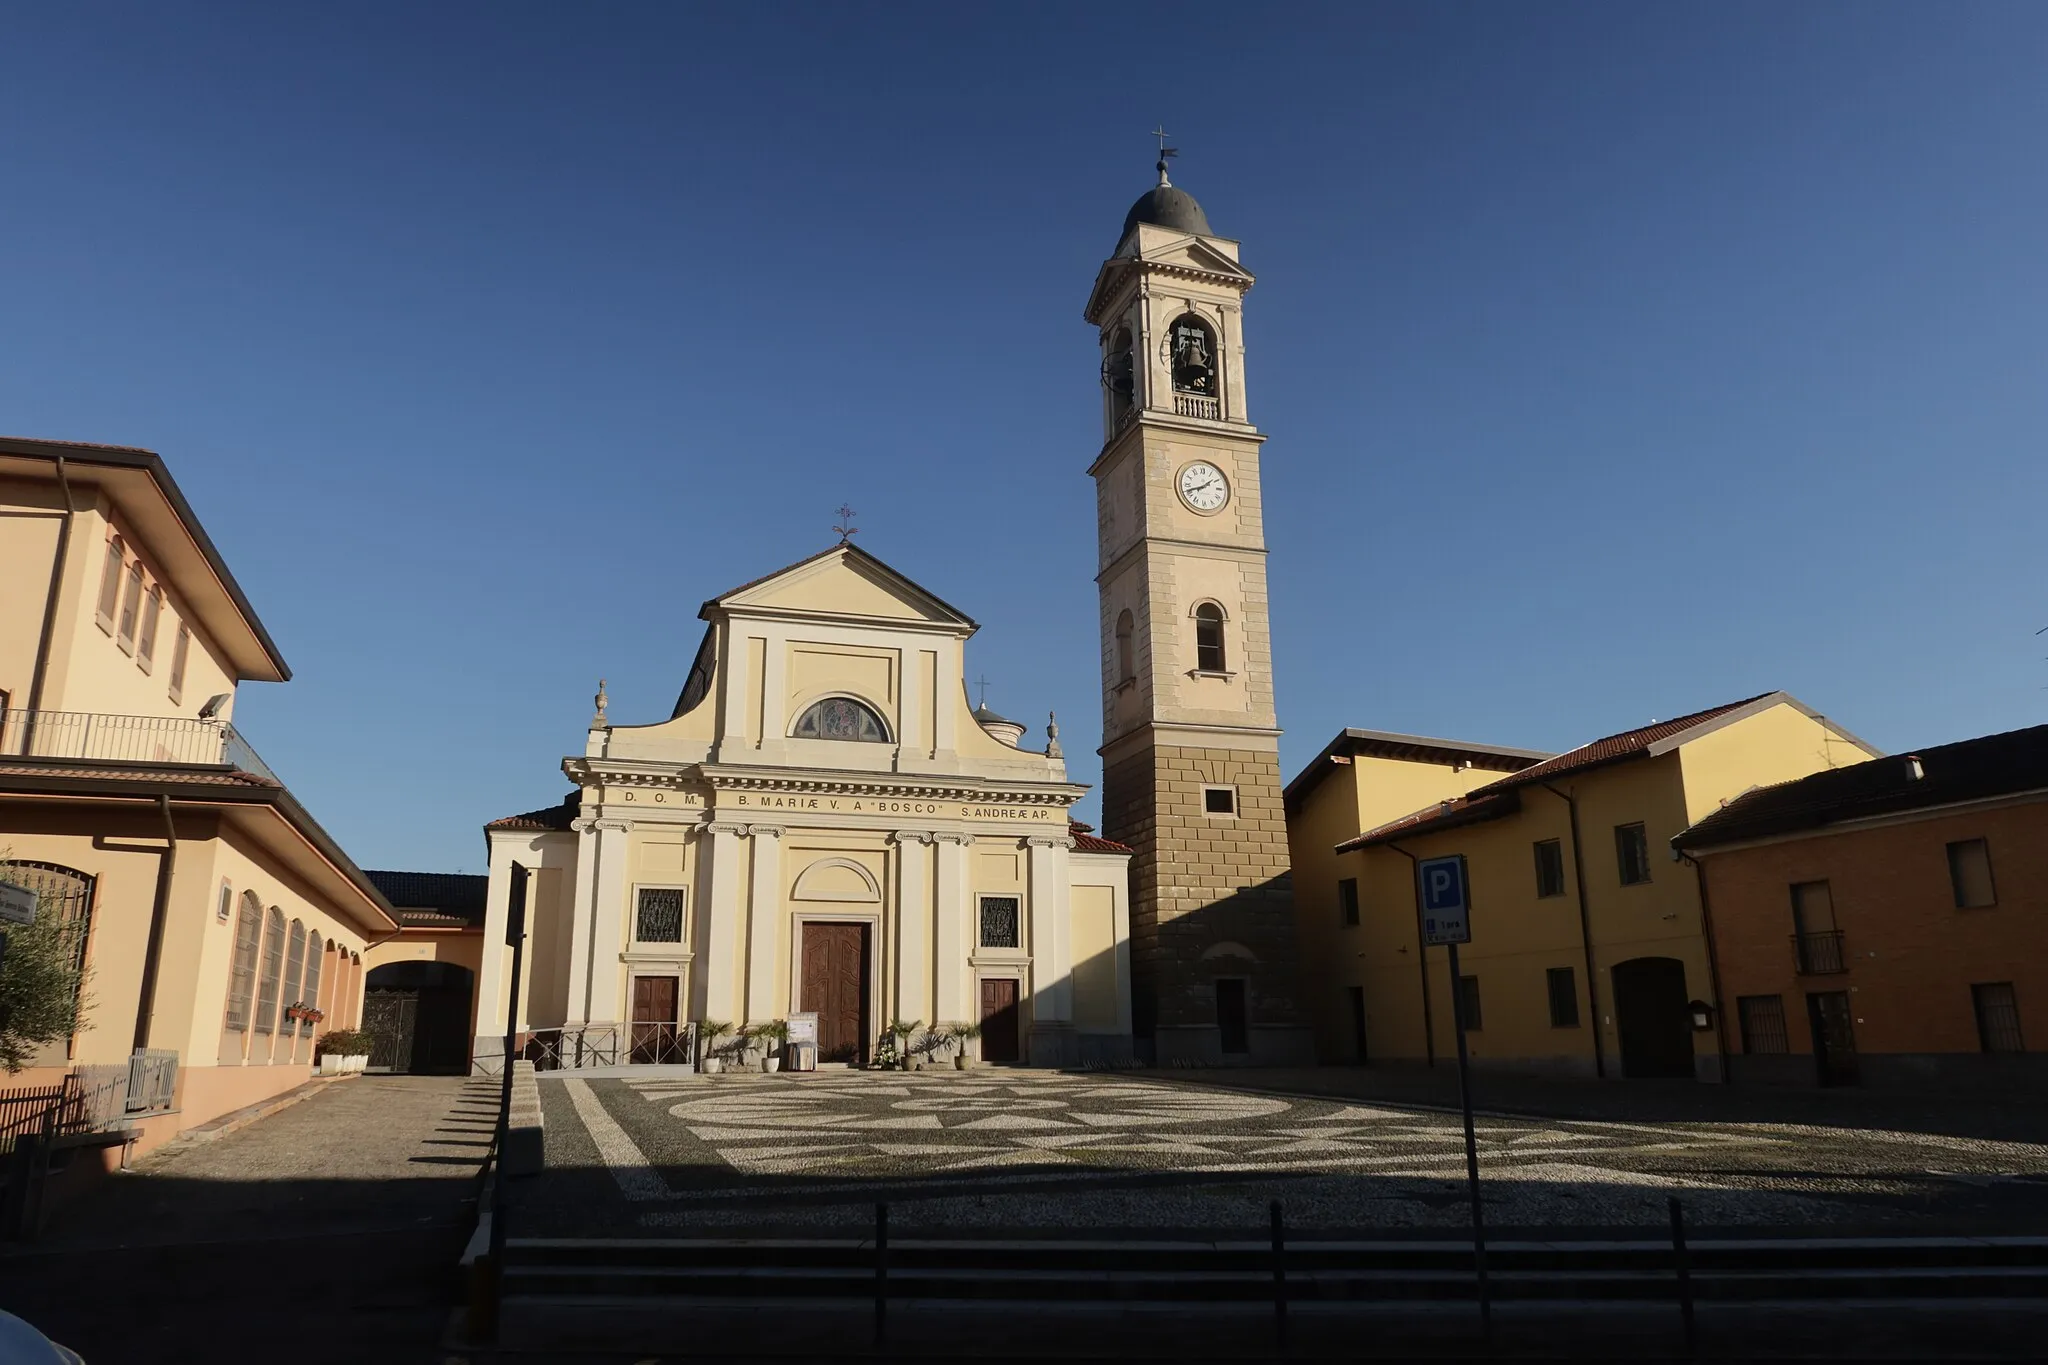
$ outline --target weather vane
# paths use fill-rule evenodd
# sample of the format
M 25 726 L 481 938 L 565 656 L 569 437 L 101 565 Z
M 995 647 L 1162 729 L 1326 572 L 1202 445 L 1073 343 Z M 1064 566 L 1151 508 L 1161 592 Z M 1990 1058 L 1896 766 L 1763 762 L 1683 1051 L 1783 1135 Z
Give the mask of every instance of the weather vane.
M 858 533 L 858 528 L 852 523 L 856 512 L 849 505 L 844 504 L 836 511 L 840 521 L 831 528 L 840 535 L 840 544 L 851 544 L 851 538 Z
M 1170 183 L 1167 178 L 1168 159 L 1177 157 L 1178 149 L 1166 145 L 1167 138 L 1171 136 L 1164 128 L 1163 122 L 1151 132 L 1159 140 L 1159 157 L 1156 167 L 1162 186 Z

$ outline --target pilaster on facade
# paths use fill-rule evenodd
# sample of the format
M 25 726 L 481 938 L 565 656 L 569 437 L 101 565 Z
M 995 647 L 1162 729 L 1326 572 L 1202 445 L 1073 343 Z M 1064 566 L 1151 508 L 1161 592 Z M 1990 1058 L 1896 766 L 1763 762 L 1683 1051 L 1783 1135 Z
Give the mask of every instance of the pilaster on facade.
M 946 1022 L 972 1020 L 969 997 L 971 982 L 967 959 L 974 940 L 968 850 L 975 836 L 963 831 L 940 830 L 932 835 L 936 846 L 934 939 L 935 987 L 935 1013 L 938 1020 Z
M 739 897 L 741 876 L 739 840 L 748 832 L 745 824 L 715 819 L 704 827 L 709 837 L 709 850 L 703 861 L 707 883 L 700 940 L 706 944 L 706 967 L 694 988 L 702 992 L 699 1018 L 732 1022 L 736 1016 L 737 953 L 742 912 Z
M 931 967 L 935 928 L 927 849 L 936 842 L 936 834 L 927 830 L 905 830 L 892 833 L 889 841 L 898 849 L 895 916 L 897 929 L 897 995 L 894 1016 L 903 1019 L 929 1019 L 937 1022 L 934 976 L 945 971 L 943 958 Z
M 600 818 L 592 822 L 596 845 L 596 871 L 591 932 L 591 966 L 588 1022 L 617 1023 L 625 1017 L 623 1006 L 624 973 L 621 968 L 627 917 L 630 911 L 624 877 L 630 824 L 626 820 Z
M 747 827 L 752 853 L 750 904 L 748 910 L 747 995 L 745 1018 L 751 1024 L 771 1021 L 786 1011 L 778 1010 L 775 998 L 775 963 L 783 915 L 781 887 L 781 842 L 787 828 L 776 824 L 754 823 Z

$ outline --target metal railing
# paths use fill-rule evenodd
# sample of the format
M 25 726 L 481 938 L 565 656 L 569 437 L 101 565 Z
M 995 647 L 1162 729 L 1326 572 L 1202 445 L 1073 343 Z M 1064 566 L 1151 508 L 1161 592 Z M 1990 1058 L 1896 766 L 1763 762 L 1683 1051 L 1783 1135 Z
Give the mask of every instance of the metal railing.
M 1847 970 L 1843 945 L 1843 930 L 1830 930 L 1813 933 L 1800 933 L 1791 936 L 1797 973 L 1801 975 L 1841 974 Z
M 1174 410 L 1177 415 L 1215 420 L 1220 418 L 1220 400 L 1216 398 L 1176 392 L 1174 396 Z
M 141 716 L 86 712 L 10 710 L 0 714 L 0 755 L 100 762 L 238 768 L 274 782 L 279 780 L 236 729 L 228 722 L 172 716 Z
M 178 1054 L 175 1050 L 153 1049 L 139 1049 L 132 1054 L 128 1066 L 129 1076 L 124 1110 L 131 1115 L 164 1112 L 173 1108 L 178 1068 Z

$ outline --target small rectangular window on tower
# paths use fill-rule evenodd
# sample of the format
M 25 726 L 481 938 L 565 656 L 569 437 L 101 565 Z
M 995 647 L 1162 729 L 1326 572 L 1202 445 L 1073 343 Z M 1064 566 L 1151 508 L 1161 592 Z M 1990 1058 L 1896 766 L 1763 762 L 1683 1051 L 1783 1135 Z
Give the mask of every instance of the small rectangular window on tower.
M 1203 790 L 1204 813 L 1210 816 L 1235 816 L 1237 813 L 1236 788 L 1228 786 L 1205 786 Z
M 1341 918 L 1343 927 L 1357 927 L 1360 923 L 1360 902 L 1357 878 L 1343 878 L 1338 884 Z

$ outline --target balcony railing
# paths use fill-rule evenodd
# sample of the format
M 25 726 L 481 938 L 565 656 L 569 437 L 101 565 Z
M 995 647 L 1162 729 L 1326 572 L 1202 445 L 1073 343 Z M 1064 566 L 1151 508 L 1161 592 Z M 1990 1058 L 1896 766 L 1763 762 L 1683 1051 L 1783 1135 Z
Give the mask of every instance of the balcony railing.
M 1842 930 L 1791 935 L 1797 973 L 1801 975 L 1822 975 L 1846 972 Z
M 1174 393 L 1174 408 L 1176 415 L 1209 419 L 1214 420 L 1220 418 L 1220 399 L 1184 393 Z
M 0 714 L 0 756 L 138 764 L 237 768 L 277 782 L 276 776 L 235 729 L 225 721 L 169 716 L 141 716 L 83 712 L 10 710 Z

